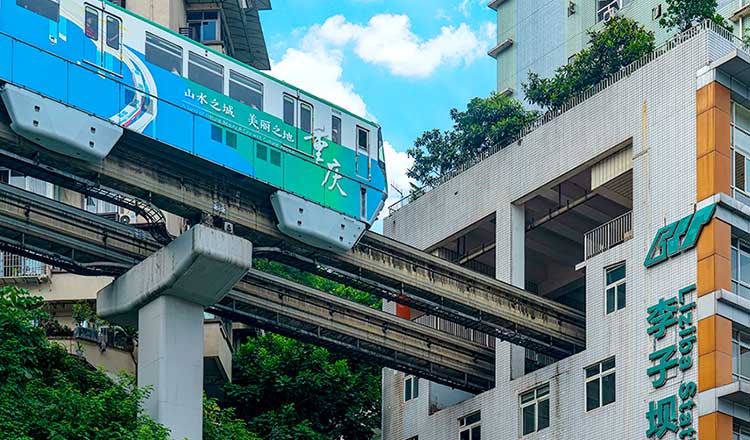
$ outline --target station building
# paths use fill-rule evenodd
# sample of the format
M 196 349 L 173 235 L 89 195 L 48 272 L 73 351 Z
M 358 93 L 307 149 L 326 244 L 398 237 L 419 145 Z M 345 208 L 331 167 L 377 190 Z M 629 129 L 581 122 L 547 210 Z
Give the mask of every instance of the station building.
M 665 41 L 657 50 L 528 128 L 517 143 L 490 152 L 394 209 L 384 221 L 384 234 L 565 305 L 586 315 L 586 346 L 562 361 L 454 326 L 389 302 L 383 308 L 406 318 L 434 325 L 496 347 L 496 386 L 475 396 L 389 369 L 383 371 L 383 439 L 390 440 L 623 439 L 750 439 L 750 118 L 750 54 L 737 36 L 707 23 Z
M 82 357 L 92 365 L 113 374 L 123 370 L 135 374 L 137 362 L 137 345 L 127 333 L 118 328 L 90 322 L 74 314 L 74 305 L 87 303 L 94 311 L 97 292 L 112 281 L 111 277 L 96 277 L 75 275 L 29 258 L 2 251 L 0 255 L 0 286 L 13 285 L 28 289 L 32 294 L 43 297 L 59 327 L 47 329 L 48 337 L 63 345 L 72 353 Z M 261 70 L 271 69 L 259 13 L 271 9 L 271 0 L 221 0 L 209 2 L 190 0 L 115 0 L 114 3 L 158 24 L 195 40 Z M 211 395 L 232 377 L 231 365 L 234 341 L 242 332 L 235 332 L 232 323 L 206 313 L 204 325 L 204 388 Z M 127 209 L 0 167 L 0 181 L 63 202 L 67 204 L 120 222 L 137 225 L 146 221 Z M 188 227 L 183 219 L 165 212 L 167 228 L 172 235 L 178 235 Z

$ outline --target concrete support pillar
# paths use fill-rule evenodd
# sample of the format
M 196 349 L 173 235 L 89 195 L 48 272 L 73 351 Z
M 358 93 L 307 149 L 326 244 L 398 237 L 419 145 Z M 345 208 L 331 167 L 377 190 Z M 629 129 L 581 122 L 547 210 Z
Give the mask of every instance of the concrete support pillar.
M 145 403 L 146 413 L 171 430 L 173 439 L 201 440 L 202 434 L 203 349 L 203 311 L 206 306 L 216 303 L 240 280 L 251 266 L 252 246 L 248 241 L 199 224 L 184 233 L 175 240 L 118 278 L 99 292 L 97 298 L 97 314 L 116 324 L 137 325 L 139 330 L 138 385 L 152 387 L 152 393 Z
M 172 430 L 172 439 L 201 439 L 202 427 L 203 353 L 203 306 L 174 296 L 160 296 L 138 310 L 139 349 L 138 354 L 138 384 L 152 386 L 151 395 L 144 405 L 144 411 L 155 419 Z

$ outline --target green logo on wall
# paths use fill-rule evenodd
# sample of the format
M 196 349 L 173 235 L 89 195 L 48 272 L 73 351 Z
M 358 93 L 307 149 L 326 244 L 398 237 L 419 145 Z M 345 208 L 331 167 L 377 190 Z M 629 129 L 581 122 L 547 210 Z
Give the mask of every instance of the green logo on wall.
M 661 228 L 657 233 L 647 254 L 644 264 L 645 267 L 651 267 L 664 261 L 686 250 L 693 248 L 696 244 L 703 227 L 710 221 L 713 216 L 716 205 L 711 204 L 684 218 Z

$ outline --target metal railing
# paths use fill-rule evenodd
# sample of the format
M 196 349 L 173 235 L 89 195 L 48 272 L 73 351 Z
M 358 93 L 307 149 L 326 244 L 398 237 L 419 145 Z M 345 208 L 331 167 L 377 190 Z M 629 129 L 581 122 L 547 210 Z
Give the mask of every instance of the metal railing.
M 632 234 L 632 210 L 586 233 L 584 236 L 585 260 L 605 251 L 631 238 Z
M 0 285 L 6 281 L 15 282 L 29 281 L 42 282 L 49 280 L 50 271 L 50 267 L 43 263 L 32 259 L 7 252 L 0 252 Z
M 432 315 L 422 315 L 412 320 L 413 322 L 421 324 L 434 329 L 442 331 L 454 336 L 474 342 L 486 347 L 495 348 L 495 338 L 485 333 L 477 331 Z
M 469 169 L 501 150 L 519 141 L 540 127 L 548 123 L 623 79 L 628 77 L 638 70 L 669 52 L 673 49 L 701 34 L 705 30 L 710 30 L 732 43 L 738 48 L 750 52 L 750 47 L 730 31 L 711 21 L 707 20 L 695 26 L 674 36 L 658 47 L 652 52 L 646 55 L 572 98 L 561 107 L 549 110 L 543 114 L 537 119 L 526 125 L 510 143 L 502 145 L 496 145 L 488 148 L 454 169 L 439 176 L 420 188 L 411 192 L 401 199 L 389 206 L 389 214 L 393 214 L 399 209 L 409 204 L 428 192 Z

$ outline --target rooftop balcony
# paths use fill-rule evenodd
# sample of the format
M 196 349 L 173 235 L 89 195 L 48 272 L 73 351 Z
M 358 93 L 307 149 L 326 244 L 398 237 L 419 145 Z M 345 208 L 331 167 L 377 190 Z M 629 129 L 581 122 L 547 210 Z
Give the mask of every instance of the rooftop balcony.
M 604 252 L 621 243 L 632 238 L 632 211 L 629 211 L 624 214 L 588 232 L 584 236 L 584 257 L 587 259 Z

